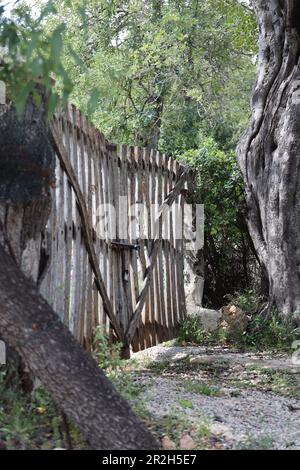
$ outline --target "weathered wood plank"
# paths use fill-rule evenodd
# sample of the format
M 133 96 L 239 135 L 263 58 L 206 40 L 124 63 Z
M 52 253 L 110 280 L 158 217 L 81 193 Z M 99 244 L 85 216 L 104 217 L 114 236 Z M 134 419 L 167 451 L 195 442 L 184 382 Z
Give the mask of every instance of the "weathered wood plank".
M 98 219 L 99 229 L 103 230 L 103 225 L 107 228 L 109 224 L 108 215 L 105 209 L 108 202 L 108 185 L 107 162 L 106 147 L 101 135 L 98 135 L 99 154 L 100 166 L 100 174 L 101 178 L 100 183 L 100 201 L 102 205 L 98 214 L 99 220 Z M 110 252 L 108 235 L 106 232 L 101 234 L 102 258 L 102 270 L 103 278 L 107 291 L 108 295 L 110 295 L 110 291 L 109 260 L 109 256 Z M 107 316 L 104 312 L 103 324 L 105 332 L 108 332 L 109 328 L 109 321 L 107 321 Z M 101 214 L 101 220 L 99 219 Z
M 79 134 L 79 162 L 80 180 L 83 199 L 84 207 L 86 210 L 86 222 L 81 219 L 80 226 L 81 224 L 81 294 L 81 303 L 80 307 L 79 328 L 79 340 L 82 345 L 85 345 L 85 326 L 86 320 L 87 298 L 87 276 L 88 256 L 86 248 L 84 241 L 83 235 L 84 223 L 89 224 L 89 219 L 87 211 L 87 202 L 86 181 L 87 177 L 86 172 L 86 157 L 85 142 L 86 134 L 81 132 Z M 83 113 L 79 113 L 79 117 L 80 127 L 84 130 L 85 123 Z
M 142 229 L 141 246 L 140 251 L 141 255 L 143 272 L 145 272 L 147 265 L 148 257 L 147 250 L 148 252 L 148 247 L 146 243 L 146 238 L 151 238 L 151 225 L 150 202 L 150 177 L 149 167 L 150 153 L 149 149 L 143 149 L 142 158 L 142 186 L 141 203 L 145 205 L 146 212 L 144 215 L 144 221 Z M 152 334 L 152 329 L 154 326 L 155 318 L 153 293 L 151 290 L 151 285 L 150 283 L 145 307 L 143 312 L 144 336 L 145 348 L 149 347 L 153 344 L 151 340 Z
M 64 323 L 68 325 L 73 332 L 73 328 L 71 316 L 71 282 L 72 258 L 73 231 L 72 208 L 72 189 L 68 179 L 65 174 L 64 178 L 65 190 L 64 188 L 65 196 L 65 202 L 66 200 L 65 209 L 66 233 L 65 240 L 66 244 L 65 277 L 64 281 L 65 285 L 65 295 L 64 318 Z M 69 119 L 65 119 L 64 133 L 65 137 L 65 143 L 66 149 L 70 157 L 71 164 L 74 165 L 74 160 L 73 149 L 71 148 L 70 121 Z M 69 107 L 66 110 L 67 113 L 71 112 Z
M 86 347 L 89 351 L 92 345 L 93 329 L 93 298 L 92 300 L 93 292 L 93 272 L 92 267 L 90 262 L 88 262 L 87 267 L 87 297 L 85 321 L 85 327 Z M 91 139 L 87 137 L 86 146 L 87 151 L 86 155 L 87 163 L 86 167 L 87 171 L 87 197 L 88 205 L 87 207 L 89 219 L 89 227 L 91 227 L 91 231 L 93 234 L 93 207 L 94 187 L 94 183 L 92 175 L 92 146 Z M 98 258 L 97 263 L 99 268 Z
M 60 137 L 53 123 L 51 125 L 51 129 L 54 145 L 57 151 L 61 162 L 66 172 L 76 194 L 78 207 L 83 223 L 82 227 L 91 264 L 93 268 L 99 290 L 103 300 L 103 304 L 117 335 L 120 340 L 122 339 L 122 334 L 117 319 L 116 319 L 109 299 L 107 295 L 106 288 L 103 282 L 101 272 L 100 272 L 95 252 L 91 233 L 92 232 L 89 226 L 89 220 L 87 212 L 85 200 L 80 188 L 75 174 L 69 160 L 68 155 L 60 139 Z
M 173 205 L 169 212 L 169 224 L 170 228 L 169 239 L 169 244 L 173 260 L 174 261 L 170 260 L 170 273 L 171 295 L 171 310 L 169 314 L 169 323 L 168 334 L 170 339 L 173 335 L 174 323 L 174 319 L 176 316 L 177 309 L 176 308 L 176 298 L 177 294 L 176 289 L 176 262 L 174 262 L 175 255 L 174 248 L 174 229 L 173 222 L 174 224 L 173 215 Z M 173 161 L 174 160 L 170 159 L 168 160 L 169 178 L 169 182 L 171 187 L 173 183 L 173 179 L 177 180 L 176 176 L 171 176 L 174 174 Z M 175 203 L 178 196 L 177 196 L 174 202 Z
M 147 197 L 147 189 L 148 191 L 145 175 L 145 167 L 146 149 L 143 149 L 136 147 L 135 152 L 137 168 L 137 202 L 139 205 L 139 257 L 140 261 L 139 284 L 140 285 L 143 279 L 143 274 L 147 266 L 145 252 L 145 234 L 147 221 L 144 210 Z M 151 327 L 151 319 L 149 313 L 149 291 L 148 293 L 145 305 L 141 315 L 141 320 L 139 325 L 140 339 L 140 348 L 143 349 L 148 347 L 151 345 L 149 331 Z
M 136 243 L 136 238 L 135 227 L 133 219 L 132 212 L 136 202 L 136 164 L 134 152 L 134 147 L 127 147 L 127 157 L 129 165 L 128 168 L 129 200 L 129 240 L 132 244 Z M 139 292 L 138 279 L 138 271 L 137 254 L 135 250 L 131 250 L 129 254 L 130 258 L 130 279 L 132 296 L 133 306 L 134 310 L 136 308 L 136 304 Z M 136 326 L 135 330 L 135 334 L 130 342 L 126 342 L 129 344 L 133 341 L 133 349 L 137 351 L 139 348 L 139 332 Z
M 153 273 L 151 281 L 149 284 L 149 289 L 152 283 L 152 296 L 153 310 L 152 317 L 150 320 L 151 346 L 152 346 L 163 341 L 163 338 L 161 334 L 162 330 L 160 324 L 161 326 L 160 309 L 160 303 L 158 299 L 159 293 L 159 285 L 158 274 L 156 264 L 153 267 Z M 152 246 L 152 241 L 154 237 L 155 229 L 155 225 L 157 205 L 157 171 L 156 152 L 152 149 L 150 153 L 151 179 L 151 237 L 149 238 L 148 249 L 148 265 L 150 261 L 150 257 Z
M 167 316 L 167 328 L 169 325 L 169 319 L 172 314 L 172 301 L 171 278 L 171 265 L 174 261 L 170 248 L 170 242 L 169 244 L 170 234 L 170 219 L 169 214 L 167 214 L 164 221 L 164 226 L 166 238 L 164 242 L 164 248 L 165 274 L 166 289 L 165 300 Z M 164 173 L 164 195 L 166 198 L 169 192 L 172 187 L 172 183 L 171 185 L 169 175 L 166 170 Z M 168 166 L 168 158 L 164 155 L 164 161 L 166 169 Z
M 75 337 L 80 341 L 80 314 L 82 294 L 81 281 L 81 220 L 76 201 L 76 196 L 72 187 L 72 212 L 74 223 L 73 259 L 72 274 L 72 302 L 73 324 L 73 329 Z M 75 173 L 79 178 L 80 156 L 80 152 L 78 138 L 78 134 L 76 125 L 77 119 L 77 110 L 73 105 L 72 110 L 72 125 L 71 129 L 72 135 L 72 146 L 73 164 Z
M 162 217 L 161 222 L 159 225 L 159 238 L 161 239 L 161 243 L 159 245 L 159 251 L 157 257 L 157 268 L 159 283 L 159 298 L 161 315 L 160 316 L 160 321 L 163 326 L 167 328 L 167 318 L 164 299 L 165 295 L 164 280 L 163 252 L 162 250 L 163 242 L 163 228 L 166 218 L 163 214 Z M 160 207 L 164 199 L 162 183 L 163 175 L 162 171 L 163 159 L 161 154 L 157 151 L 157 160 L 158 170 L 157 174 L 158 182 L 158 206 Z
M 118 223 L 122 224 L 122 234 L 119 239 L 125 243 L 129 240 L 128 227 L 128 179 L 127 156 L 127 147 L 122 144 L 120 151 L 120 158 L 121 162 L 120 169 L 120 194 L 122 198 L 123 204 L 122 208 L 120 208 L 120 215 L 123 219 Z M 123 326 L 125 332 L 133 314 L 132 295 L 130 284 L 129 274 L 130 255 L 127 249 L 122 251 L 122 278 L 124 294 L 124 298 L 126 307 L 123 312 Z

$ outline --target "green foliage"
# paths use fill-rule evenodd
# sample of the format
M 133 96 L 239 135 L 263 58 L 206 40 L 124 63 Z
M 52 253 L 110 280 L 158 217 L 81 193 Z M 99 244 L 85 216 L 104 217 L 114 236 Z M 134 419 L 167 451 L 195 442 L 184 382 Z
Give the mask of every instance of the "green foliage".
M 219 396 L 220 394 L 219 390 L 217 387 L 208 385 L 205 383 L 197 381 L 187 380 L 185 383 L 185 389 L 190 392 L 208 396 Z
M 244 440 L 240 442 L 237 448 L 239 450 L 270 450 L 274 448 L 274 438 L 268 434 L 264 434 L 259 436 L 255 436 L 251 434 L 249 434 Z
M 52 449 L 56 447 L 65 447 L 65 437 L 62 422 L 62 418 L 49 394 L 42 388 L 35 389 L 31 394 L 25 394 L 17 387 L 13 388 L 8 386 L 7 381 L 7 370 L 2 368 L 0 376 L 0 442 L 5 445 L 6 449 Z M 83 445 L 78 433 L 73 426 L 70 427 L 74 448 L 82 448 Z
M 116 388 L 120 393 L 131 405 L 136 413 L 142 418 L 146 419 L 148 416 L 144 404 L 140 399 L 140 395 L 145 389 L 145 385 L 139 383 L 139 381 L 135 380 L 135 374 L 131 370 L 135 362 L 122 360 L 120 355 L 122 346 L 121 343 L 110 341 L 108 334 L 105 331 L 103 327 L 99 326 L 95 331 L 94 336 L 93 349 L 92 353 L 100 368 L 104 370 L 109 379 L 113 382 Z
M 93 348 L 93 355 L 98 364 L 101 369 L 110 371 L 121 367 L 124 361 L 122 361 L 120 355 L 122 344 L 118 342 L 114 342 L 110 341 L 109 336 L 101 325 L 96 328 L 94 333 Z
M 197 428 L 197 435 L 199 439 L 209 439 L 211 436 L 211 430 L 209 425 L 206 421 L 202 420 L 204 421 L 200 423 Z
M 201 140 L 201 144 L 197 149 L 188 151 L 181 155 L 180 159 L 195 170 L 197 175 L 196 188 L 196 192 L 197 200 L 201 201 L 205 206 L 206 221 L 205 226 L 206 233 L 214 237 L 216 246 L 224 243 L 224 239 L 232 239 L 237 242 L 240 235 L 240 207 L 243 201 L 243 186 L 240 173 L 237 165 L 235 152 L 224 152 L 212 138 L 203 136 Z
M 155 431 L 159 431 L 159 437 L 167 436 L 175 445 L 177 449 L 180 449 L 180 438 L 185 434 L 192 436 L 195 445 L 195 449 L 199 450 L 207 447 L 208 441 L 211 435 L 210 425 L 207 418 L 200 416 L 197 422 L 189 420 L 185 414 L 176 408 L 173 408 L 168 415 L 161 419 L 155 424 L 154 429 Z
M 143 401 L 139 396 L 146 390 L 146 385 L 142 383 L 135 377 L 135 373 L 127 370 L 124 365 L 124 368 L 116 370 L 111 370 L 108 376 L 114 384 L 116 388 L 119 392 L 130 404 L 137 415 L 142 419 L 146 420 L 149 418 L 149 414 Z
M 223 151 L 212 137 L 206 137 L 202 134 L 201 143 L 197 149 L 187 151 L 179 157 L 183 162 L 195 170 L 196 176 L 194 198 L 196 202 L 204 203 L 205 221 L 204 229 L 205 239 L 204 251 L 205 261 L 205 274 L 206 278 L 205 291 L 205 304 L 215 307 L 223 306 L 226 295 L 233 294 L 235 290 L 241 291 L 256 283 L 260 275 L 259 269 L 251 247 L 250 240 L 244 218 L 244 207 L 243 184 L 240 172 L 238 168 L 234 151 Z
M 169 362 L 167 361 L 159 361 L 161 362 L 156 361 L 152 361 L 147 364 L 146 365 L 147 369 L 148 369 L 155 373 L 159 375 L 160 374 L 166 369 L 169 367 Z
M 248 332 L 244 339 L 245 346 L 261 350 L 280 350 L 289 352 L 293 352 L 292 347 L 293 342 L 300 339 L 300 328 L 297 328 L 288 322 L 283 322 L 282 318 L 274 311 L 270 319 L 264 320 L 261 316 L 257 315 L 255 316 L 250 324 Z
M 300 379 L 299 374 L 292 373 L 288 370 L 281 370 L 256 366 L 250 367 L 251 374 L 254 374 L 256 387 L 258 387 L 269 390 L 277 394 L 280 394 L 284 396 L 289 396 L 297 398 L 300 398 Z M 244 385 L 251 386 L 251 382 Z
M 240 293 L 236 293 L 233 295 L 228 295 L 227 297 L 230 302 L 231 303 L 237 306 L 241 309 L 247 314 L 251 316 L 256 314 L 264 308 L 266 301 L 264 297 L 258 292 L 253 289 L 248 289 Z
M 72 83 L 62 63 L 62 53 L 64 45 L 63 38 L 66 26 L 63 21 L 47 34 L 44 27 L 45 19 L 56 14 L 55 2 L 48 0 L 41 9 L 37 17 L 33 17 L 29 9 L 25 4 L 15 8 L 13 17 L 9 19 L 4 16 L 4 12 L 0 10 L 0 56 L 1 62 L 0 79 L 6 83 L 8 92 L 15 101 L 18 112 L 23 111 L 29 93 L 33 94 L 37 102 L 41 102 L 36 86 L 41 83 L 49 96 L 49 114 L 53 112 L 59 101 L 60 95 L 66 101 L 72 89 Z M 60 88 L 60 94 L 54 90 L 53 78 L 58 80 Z
M 178 444 L 180 437 L 184 431 L 190 430 L 191 424 L 187 418 L 184 414 L 179 412 L 177 409 L 173 409 L 166 417 L 161 420 L 160 424 L 165 434 L 172 439 Z
M 55 3 L 58 13 L 55 19 L 47 22 L 46 29 L 52 31 L 55 25 L 64 22 L 66 26 L 65 41 L 78 56 L 78 63 L 74 62 L 73 54 L 66 48 L 63 55 L 63 61 L 75 85 L 72 98 L 80 107 L 89 113 L 93 121 L 115 142 L 145 145 L 153 143 L 154 134 L 158 128 L 160 149 L 169 154 L 179 154 L 188 149 L 197 147 L 199 129 L 212 134 L 228 146 L 234 145 L 247 120 L 249 96 L 254 76 L 253 59 L 256 53 L 256 25 L 253 13 L 234 0 L 210 0 L 202 3 L 197 0 L 160 2 L 140 0 L 88 1 L 79 0 L 72 2 L 60 0 Z M 90 95 L 94 95 L 94 113 L 89 108 Z
M 186 399 L 181 399 L 180 398 L 179 403 L 183 408 L 187 409 L 191 409 L 193 408 L 193 404 L 190 400 Z
M 271 316 L 267 321 L 259 314 L 264 304 L 262 297 L 252 290 L 231 297 L 231 302 L 240 308 L 252 318 L 247 329 L 246 334 L 231 334 L 221 329 L 211 332 L 205 331 L 202 326 L 198 316 L 189 316 L 185 318 L 180 327 L 178 334 L 178 341 L 182 343 L 207 344 L 211 345 L 226 344 L 242 348 L 258 350 L 275 350 L 293 352 L 293 342 L 300 339 L 300 329 L 288 322 L 284 322 L 274 309 Z
M 206 344 L 214 345 L 226 342 L 227 336 L 221 331 L 214 331 L 210 332 L 204 330 L 202 326 L 198 316 L 196 315 L 194 316 L 187 316 L 184 320 L 180 326 L 178 333 L 178 339 L 179 343 Z
M 250 347 L 260 350 L 268 349 L 275 350 L 283 350 L 292 352 L 292 342 L 300 339 L 300 328 L 297 328 L 287 320 L 285 322 L 275 309 L 272 310 L 270 318 L 266 320 L 259 313 L 263 308 L 265 304 L 265 299 L 254 290 L 248 290 L 244 292 L 230 297 L 230 301 L 242 309 L 242 310 L 253 318 L 248 327 L 247 334 L 241 338 L 243 345 L 248 348 Z

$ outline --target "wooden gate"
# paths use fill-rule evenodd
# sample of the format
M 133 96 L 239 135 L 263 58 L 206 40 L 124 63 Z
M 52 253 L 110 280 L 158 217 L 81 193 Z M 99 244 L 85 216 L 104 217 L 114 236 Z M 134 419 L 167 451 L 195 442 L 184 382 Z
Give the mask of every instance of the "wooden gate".
M 89 124 L 81 112 L 71 105 L 64 110 L 58 112 L 51 123 L 53 143 L 57 157 L 56 171 L 52 186 L 52 210 L 46 233 L 42 235 L 45 264 L 49 266 L 41 280 L 40 291 L 87 350 L 91 348 L 94 328 L 100 324 L 124 344 L 124 356 L 128 356 L 130 344 L 135 351 L 149 347 L 174 337 L 177 326 L 185 314 L 185 300 L 183 278 L 183 242 L 181 234 L 183 219 L 184 188 L 189 171 L 178 162 L 156 151 L 123 145 L 119 151 L 99 131 Z M 140 219 L 139 230 L 140 236 L 136 234 L 132 211 L 133 204 L 143 204 L 147 209 L 146 215 Z M 103 232 L 103 227 L 114 227 L 115 213 L 122 217 L 117 216 L 115 234 Z M 152 204 L 156 205 L 155 218 L 151 217 Z M 108 210 L 99 215 L 99 210 L 104 204 Z M 130 221 L 127 228 L 124 220 Z

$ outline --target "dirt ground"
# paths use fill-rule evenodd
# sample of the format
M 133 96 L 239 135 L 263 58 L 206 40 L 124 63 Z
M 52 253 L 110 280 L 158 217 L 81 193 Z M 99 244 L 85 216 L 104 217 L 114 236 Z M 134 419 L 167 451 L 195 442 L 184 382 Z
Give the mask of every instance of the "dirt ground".
M 134 373 L 134 381 L 142 391 L 138 396 L 139 406 L 143 405 L 145 418 L 166 449 L 300 449 L 300 365 L 293 364 L 292 358 L 285 354 L 253 353 L 221 348 L 187 347 L 161 345 L 135 354 L 133 358 L 136 366 Z

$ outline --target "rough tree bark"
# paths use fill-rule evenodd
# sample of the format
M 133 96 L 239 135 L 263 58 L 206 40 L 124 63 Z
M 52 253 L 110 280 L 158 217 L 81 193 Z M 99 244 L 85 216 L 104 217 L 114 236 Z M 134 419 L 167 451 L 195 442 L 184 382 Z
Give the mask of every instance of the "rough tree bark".
M 150 433 L 133 413 L 129 405 L 119 394 L 97 365 L 89 353 L 85 352 L 66 327 L 47 303 L 38 293 L 36 288 L 30 280 L 24 276 L 8 254 L 0 247 L 0 329 L 4 340 L 14 347 L 30 367 L 33 374 L 39 378 L 44 386 L 48 389 L 57 404 L 78 427 L 89 444 L 96 449 L 156 449 L 158 445 Z
M 300 0 L 294 0 L 253 0 L 253 5 L 256 13 L 259 30 L 259 55 L 258 72 L 252 100 L 252 120 L 238 147 L 238 159 L 245 183 L 245 193 L 248 210 L 247 219 L 249 230 L 259 258 L 267 273 L 269 284 L 269 304 L 275 304 L 283 317 L 300 323 L 300 150 L 300 69 L 299 61 L 300 51 Z
M 30 101 L 21 120 L 17 119 L 14 109 L 11 105 L 0 107 L 0 336 L 17 351 L 33 373 L 49 391 L 58 405 L 77 426 L 88 443 L 95 449 L 156 449 L 158 445 L 150 433 L 135 415 L 128 404 L 114 388 L 89 354 L 85 352 L 56 314 L 38 292 L 36 282 L 42 273 L 44 262 L 41 258 L 41 235 L 49 215 L 50 207 L 50 187 L 54 162 L 54 152 L 48 138 L 48 130 L 44 110 L 36 108 Z

